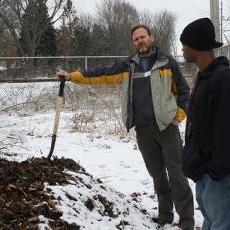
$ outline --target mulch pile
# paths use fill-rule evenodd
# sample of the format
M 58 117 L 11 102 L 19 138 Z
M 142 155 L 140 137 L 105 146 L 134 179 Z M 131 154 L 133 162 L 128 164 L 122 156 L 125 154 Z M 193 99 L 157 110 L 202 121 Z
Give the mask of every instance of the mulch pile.
M 38 224 L 43 223 L 39 216 L 44 216 L 49 222 L 49 227 L 56 230 L 71 229 L 80 229 L 80 227 L 75 224 L 69 224 L 61 219 L 62 213 L 55 208 L 56 200 L 52 195 L 44 191 L 44 183 L 46 182 L 51 185 L 62 185 L 69 184 L 68 181 L 72 179 L 70 175 L 64 172 L 65 169 L 73 171 L 87 174 L 83 168 L 71 159 L 58 159 L 56 158 L 50 161 L 46 158 L 33 158 L 29 160 L 21 162 L 8 161 L 4 159 L 0 159 L 0 229 L 11 229 L 15 230 L 20 229 L 38 229 Z

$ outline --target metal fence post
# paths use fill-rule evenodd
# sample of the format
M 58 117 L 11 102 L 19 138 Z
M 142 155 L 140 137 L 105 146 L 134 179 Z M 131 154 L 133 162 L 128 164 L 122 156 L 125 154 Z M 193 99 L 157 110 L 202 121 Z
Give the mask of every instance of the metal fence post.
M 88 58 L 89 57 L 85 56 L 85 68 L 87 71 L 88 67 Z

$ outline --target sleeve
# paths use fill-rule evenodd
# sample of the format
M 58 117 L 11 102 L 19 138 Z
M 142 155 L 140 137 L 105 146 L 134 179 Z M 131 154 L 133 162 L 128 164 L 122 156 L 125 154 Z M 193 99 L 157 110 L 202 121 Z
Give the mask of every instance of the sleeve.
M 90 84 L 94 85 L 99 84 L 121 84 L 123 80 L 129 76 L 129 68 L 128 59 L 124 59 L 124 60 L 117 62 L 112 65 L 108 66 L 100 66 L 92 69 L 81 71 L 70 72 L 71 81 L 75 83 L 82 84 Z
M 176 61 L 172 58 L 170 60 L 172 70 L 173 82 L 172 86 L 172 90 L 177 97 L 177 103 L 178 107 L 177 111 L 176 118 L 178 121 L 182 121 L 186 116 L 188 106 L 189 98 L 189 94 L 190 90 L 188 85 L 183 75 L 182 74 L 180 69 Z
M 214 152 L 211 167 L 217 172 L 224 174 L 222 175 L 229 174 L 230 172 L 230 149 L 229 145 L 230 129 L 230 108 L 229 104 L 230 96 L 230 71 L 228 70 L 229 71 L 224 71 L 218 76 L 219 82 L 217 86 L 218 89 L 217 98 L 216 110 L 214 126 L 214 147 L 215 145 Z

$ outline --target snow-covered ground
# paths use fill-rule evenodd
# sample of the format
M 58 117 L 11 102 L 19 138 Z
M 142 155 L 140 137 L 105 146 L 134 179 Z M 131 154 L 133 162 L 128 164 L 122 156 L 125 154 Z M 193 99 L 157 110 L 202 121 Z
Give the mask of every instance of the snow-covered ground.
M 149 216 L 157 216 L 157 200 L 154 191 L 152 179 L 148 174 L 141 156 L 137 148 L 134 138 L 129 135 L 124 137 L 112 135 L 104 135 L 99 132 L 95 133 L 80 133 L 73 129 L 73 120 L 74 112 L 68 112 L 61 112 L 58 135 L 53 155 L 59 157 L 70 158 L 77 162 L 85 168 L 87 172 L 91 174 L 96 178 L 100 178 L 106 186 L 112 189 L 124 194 L 124 200 L 131 200 L 131 194 L 135 193 L 140 194 L 138 197 L 141 207 L 146 210 Z M 29 157 L 36 157 L 47 156 L 50 150 L 51 136 L 53 127 L 54 111 L 48 111 L 48 112 L 32 114 L 27 116 L 6 112 L 0 113 L 0 156 L 12 160 L 20 161 L 25 160 Z M 85 229 L 99 230 L 116 229 L 114 223 L 109 218 L 98 221 L 96 214 L 89 216 L 85 214 L 77 218 L 74 214 L 73 208 L 70 201 L 59 204 L 59 208 L 64 212 L 63 218 L 67 221 L 77 223 Z M 134 229 L 138 230 L 147 229 L 157 229 L 155 224 L 142 216 L 134 213 L 129 216 L 129 222 L 133 223 L 132 227 L 124 227 L 124 229 Z M 58 186 L 52 189 L 56 196 L 63 197 L 63 191 L 68 191 L 73 196 L 79 192 L 79 188 L 73 185 L 66 187 Z M 195 202 L 195 225 L 200 228 L 203 218 Z M 117 205 L 121 207 L 123 204 L 116 203 L 116 197 L 111 192 L 104 195 L 109 198 Z M 185 126 L 183 122 L 180 126 L 181 133 L 183 134 Z M 195 186 L 193 182 L 189 181 L 194 194 Z M 179 229 L 169 225 L 166 229 Z M 174 222 L 178 222 L 178 217 L 176 213 Z M 86 193 L 83 189 L 81 192 Z

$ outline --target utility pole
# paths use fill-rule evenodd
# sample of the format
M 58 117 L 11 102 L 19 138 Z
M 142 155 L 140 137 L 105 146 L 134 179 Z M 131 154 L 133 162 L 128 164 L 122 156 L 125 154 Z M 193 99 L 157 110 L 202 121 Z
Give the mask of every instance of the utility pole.
M 220 20 L 219 9 L 220 11 L 219 4 L 219 0 L 210 0 L 210 17 L 215 27 L 216 36 L 216 40 L 219 41 L 223 40 L 222 39 L 222 34 L 221 36 L 222 31 L 220 31 Z M 221 17 L 221 22 L 222 20 L 222 19 Z M 222 15 L 220 16 L 222 17 Z
M 223 4 L 222 0 L 221 0 L 220 15 L 220 42 L 223 42 Z

